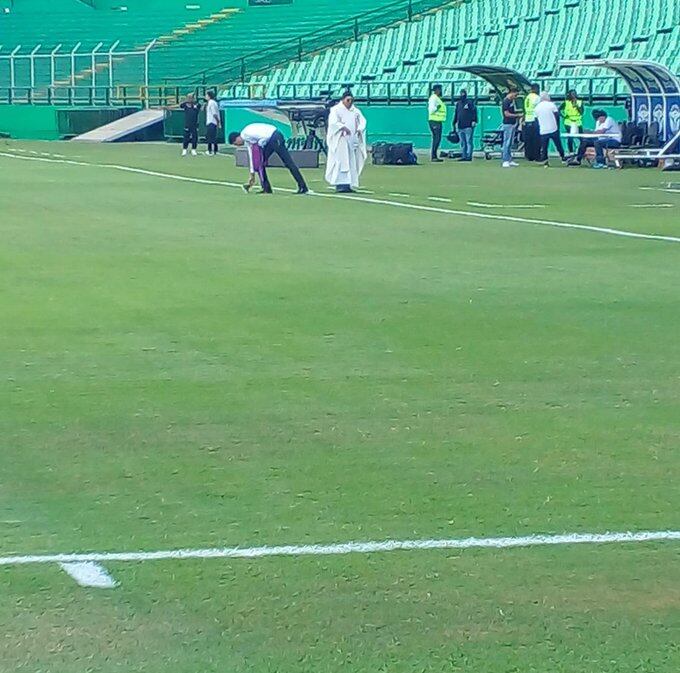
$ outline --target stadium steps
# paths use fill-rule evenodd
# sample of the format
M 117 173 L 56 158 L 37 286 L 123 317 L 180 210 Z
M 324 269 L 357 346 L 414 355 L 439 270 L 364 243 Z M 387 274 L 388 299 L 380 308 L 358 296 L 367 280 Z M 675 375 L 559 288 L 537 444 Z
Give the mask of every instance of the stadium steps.
M 241 9 L 228 7 L 212 14 L 208 18 L 197 21 L 188 22 L 180 28 L 174 29 L 171 33 L 163 34 L 156 38 L 156 44 L 160 46 L 168 44 L 173 41 L 180 40 L 185 36 L 191 35 L 205 29 L 210 26 L 230 18 Z M 80 71 L 73 77 L 76 84 L 85 80 L 92 80 L 93 71 L 91 67 Z M 94 70 L 95 74 L 102 74 L 110 69 L 107 62 L 97 64 Z M 71 83 L 71 78 L 61 80 L 54 81 L 54 86 L 69 86 Z M 134 50 L 142 50 L 146 47 L 148 43 L 134 45 Z M 114 63 L 122 63 L 125 59 L 122 57 L 113 58 Z
M 73 140 L 80 141 L 97 143 L 110 142 L 114 142 L 148 127 L 161 122 L 165 119 L 166 110 L 149 109 L 140 111 L 124 117 L 74 138 Z

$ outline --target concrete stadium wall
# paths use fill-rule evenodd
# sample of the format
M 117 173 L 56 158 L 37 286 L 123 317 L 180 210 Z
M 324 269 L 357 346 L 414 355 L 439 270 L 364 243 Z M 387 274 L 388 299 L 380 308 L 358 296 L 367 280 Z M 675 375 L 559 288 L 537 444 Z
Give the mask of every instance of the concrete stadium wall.
M 430 138 L 425 105 L 361 105 L 361 109 L 367 118 L 369 142 L 412 142 L 416 148 L 423 149 L 429 146 Z M 29 105 L 0 105 L 0 132 L 9 133 L 12 138 L 50 140 L 58 139 L 57 110 L 62 109 L 55 106 Z M 252 121 L 262 121 L 274 123 L 288 136 L 290 128 L 280 122 L 272 122 L 269 118 L 246 109 L 230 109 L 225 112 L 225 130 L 239 129 Z M 479 110 L 480 123 L 476 135 L 476 145 L 484 131 L 498 128 L 501 118 L 498 106 L 492 105 L 482 105 Z M 626 110 L 621 106 L 602 106 L 620 120 L 626 119 Z M 445 129 L 451 128 L 452 111 L 450 107 Z M 590 108 L 586 108 L 586 127 L 590 121 Z M 443 149 L 448 146 L 445 141 Z
M 11 138 L 38 140 L 55 140 L 59 138 L 57 123 L 56 107 L 50 106 L 15 105 L 0 105 L 0 132 L 9 134 Z

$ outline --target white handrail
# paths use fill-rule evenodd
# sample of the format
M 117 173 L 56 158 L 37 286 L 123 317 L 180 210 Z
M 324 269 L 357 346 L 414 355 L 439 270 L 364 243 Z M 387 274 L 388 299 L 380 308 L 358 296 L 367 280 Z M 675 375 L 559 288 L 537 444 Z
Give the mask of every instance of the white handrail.
M 144 50 L 144 82 L 146 94 L 145 97 L 146 103 L 146 107 L 148 107 L 148 98 L 149 76 L 149 52 L 152 47 L 156 44 L 157 39 L 155 37 L 146 47 Z
M 16 84 L 15 79 L 15 62 L 14 56 L 21 50 L 21 45 L 17 45 L 15 49 L 11 52 L 10 57 L 10 85 L 11 89 L 14 89 Z
M 121 40 L 117 40 L 110 48 L 108 52 L 109 68 L 109 86 L 112 90 L 113 86 L 113 80 L 114 76 L 113 69 L 113 54 L 115 50 L 118 46 Z
M 50 53 L 50 86 L 54 87 L 56 75 L 56 57 L 62 45 L 60 42 Z
M 77 50 L 81 47 L 81 42 L 78 42 L 75 47 L 71 50 L 70 54 L 71 60 L 71 76 L 70 78 L 72 87 L 75 86 L 75 58 Z
M 99 49 L 103 46 L 103 42 L 99 42 L 96 46 L 91 53 L 91 78 L 92 88 L 96 87 L 96 55 Z
M 30 62 L 30 79 L 31 89 L 35 88 L 35 56 L 42 46 L 41 44 L 38 44 L 31 52 L 29 56 Z

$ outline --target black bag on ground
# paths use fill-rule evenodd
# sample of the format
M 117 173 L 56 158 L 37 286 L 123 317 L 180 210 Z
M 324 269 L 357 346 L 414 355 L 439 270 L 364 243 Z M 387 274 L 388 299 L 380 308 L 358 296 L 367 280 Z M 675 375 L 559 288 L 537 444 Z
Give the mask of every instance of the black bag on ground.
M 375 143 L 372 148 L 372 163 L 375 165 L 412 165 L 417 162 L 412 143 L 384 143 Z

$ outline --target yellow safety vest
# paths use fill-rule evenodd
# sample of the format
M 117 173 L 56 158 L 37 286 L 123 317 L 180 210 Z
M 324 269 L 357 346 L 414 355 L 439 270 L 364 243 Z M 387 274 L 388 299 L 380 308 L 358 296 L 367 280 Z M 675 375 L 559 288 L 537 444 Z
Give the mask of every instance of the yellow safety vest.
M 579 108 L 582 110 L 582 100 L 577 99 L 576 104 L 570 100 L 566 100 L 564 105 L 563 114 L 566 123 L 581 126 L 583 118 Z
M 525 98 L 524 102 L 525 122 L 533 122 L 535 119 L 535 108 L 540 99 L 540 97 L 536 93 L 530 92 Z
M 429 113 L 428 121 L 434 122 L 438 122 L 442 123 L 446 121 L 447 113 L 446 106 L 442 100 L 435 94 L 433 94 L 437 100 L 437 109 L 433 113 Z

